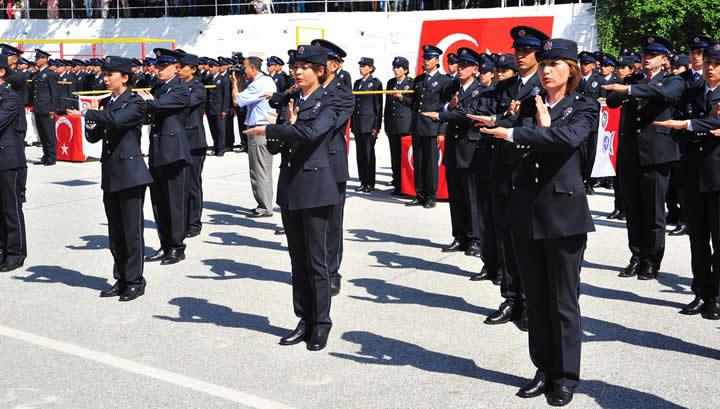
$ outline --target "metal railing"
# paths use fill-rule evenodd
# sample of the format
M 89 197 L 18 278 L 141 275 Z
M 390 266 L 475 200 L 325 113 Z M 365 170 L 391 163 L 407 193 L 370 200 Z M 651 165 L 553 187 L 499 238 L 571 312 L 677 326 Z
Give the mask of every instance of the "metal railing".
M 389 0 L 383 1 L 347 0 L 177 0 L 47 0 L 48 6 L 41 5 L 39 0 L 16 2 L 11 14 L 8 8 L 0 11 L 0 18 L 35 19 L 135 18 L 151 17 L 203 17 L 225 15 L 292 13 L 317 12 L 394 12 L 480 8 L 513 7 L 580 3 L 584 0 Z M 13 3 L 6 0 L 6 5 Z

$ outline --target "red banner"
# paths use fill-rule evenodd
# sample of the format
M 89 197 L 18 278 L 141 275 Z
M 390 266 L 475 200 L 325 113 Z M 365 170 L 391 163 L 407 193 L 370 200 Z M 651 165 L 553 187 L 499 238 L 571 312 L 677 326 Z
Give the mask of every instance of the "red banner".
M 63 161 L 84 162 L 86 157 L 83 151 L 83 139 L 82 118 L 77 116 L 58 115 L 55 119 L 55 125 L 57 144 L 56 152 L 57 156 L 57 160 Z
M 414 166 L 412 144 L 411 136 L 403 136 L 401 140 L 401 193 L 411 196 L 415 196 L 416 192 L 414 188 Z M 445 168 L 442 162 L 444 151 L 444 142 L 440 143 L 439 168 L 437 199 L 447 199 L 448 197 Z
M 512 39 L 509 33 L 512 28 L 519 25 L 531 26 L 542 31 L 552 37 L 553 17 L 548 16 L 534 17 L 491 18 L 479 19 L 437 20 L 423 22 L 420 40 L 416 74 L 421 74 L 423 65 L 422 52 L 422 46 L 426 44 L 434 45 L 444 51 L 441 66 L 442 72 L 447 72 L 447 64 L 446 53 L 455 52 L 461 47 L 467 47 L 482 53 L 511 53 Z

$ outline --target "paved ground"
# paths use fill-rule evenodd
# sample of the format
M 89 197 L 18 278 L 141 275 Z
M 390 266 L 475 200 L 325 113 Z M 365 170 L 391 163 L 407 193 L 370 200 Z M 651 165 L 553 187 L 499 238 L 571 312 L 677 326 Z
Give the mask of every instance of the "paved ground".
M 527 354 L 527 337 L 512 325 L 488 326 L 481 322 L 501 301 L 497 286 L 467 281 L 481 266 L 479 259 L 441 253 L 439 248 L 450 240 L 448 204 L 443 203 L 433 210 L 402 207 L 402 201 L 390 197 L 385 187 L 371 195 L 353 193 L 347 203 L 343 291 L 334 300 L 332 314 L 335 324 L 327 350 L 310 354 L 303 346 L 279 347 L 277 338 L 297 323 L 292 313 L 289 262 L 284 238 L 272 235 L 281 218 L 255 220 L 244 217 L 252 205 L 245 154 L 230 154 L 222 158 L 208 158 L 204 177 L 206 199 L 203 234 L 188 241 L 187 261 L 173 266 L 146 265 L 147 295 L 129 304 L 98 298 L 98 291 L 107 287 L 112 272 L 99 184 L 99 163 L 60 164 L 52 168 L 31 166 L 26 211 L 30 253 L 24 270 L 0 275 L 0 408 L 186 408 L 255 407 L 344 408 L 543 407 L 544 399 L 520 400 L 513 393 L 534 371 Z M 677 310 L 691 299 L 688 239 L 668 237 L 666 259 L 658 281 L 648 282 L 615 277 L 628 258 L 624 223 L 604 220 L 613 203 L 610 193 L 602 190 L 590 200 L 598 231 L 590 236 L 583 275 L 583 379 L 573 407 L 644 408 L 686 407 L 715 409 L 720 355 L 719 323 L 678 315 Z M 387 144 L 382 138 L 377 148 L 381 184 L 389 180 Z M 158 244 L 148 200 L 146 206 L 146 251 Z M 36 147 L 27 151 L 34 160 L 40 155 Z

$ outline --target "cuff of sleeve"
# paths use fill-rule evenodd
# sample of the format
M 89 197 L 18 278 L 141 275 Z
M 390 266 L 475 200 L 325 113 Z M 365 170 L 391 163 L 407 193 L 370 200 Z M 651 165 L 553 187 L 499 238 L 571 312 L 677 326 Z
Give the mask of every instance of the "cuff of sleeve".
M 512 127 L 508 132 L 507 140 L 510 142 L 514 142 L 514 138 L 513 133 L 514 135 L 514 130 Z
M 630 84 L 628 87 L 628 95 L 632 95 L 632 87 Z
M 692 132 L 693 131 L 692 122 L 691 120 L 687 120 L 686 123 L 687 130 Z

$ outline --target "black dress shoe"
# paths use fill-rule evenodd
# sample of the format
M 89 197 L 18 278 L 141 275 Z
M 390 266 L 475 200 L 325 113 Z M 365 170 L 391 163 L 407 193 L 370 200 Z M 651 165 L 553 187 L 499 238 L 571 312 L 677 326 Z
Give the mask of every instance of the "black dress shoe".
M 375 191 L 374 187 L 370 186 L 365 186 L 363 190 L 362 191 L 366 193 L 371 193 Z
M 3 262 L 0 266 L 0 272 L 8 272 L 13 271 L 22 267 L 24 263 L 24 258 L 14 259 L 13 260 L 9 255 Z
M 357 192 L 363 192 L 366 186 L 365 185 L 361 185 L 357 187 L 354 190 Z
M 454 239 L 452 243 L 441 250 L 445 253 L 450 252 L 459 252 L 464 250 L 465 246 L 463 242 L 458 239 Z
M 113 297 L 121 295 L 124 291 L 126 286 L 124 285 L 126 284 L 119 281 L 116 281 L 114 285 L 110 289 L 104 290 L 100 292 L 100 297 L 105 298 L 109 297 Z
M 523 309 L 520 318 L 517 323 L 517 328 L 524 332 L 528 332 L 528 322 L 527 309 Z
M 688 234 L 688 229 L 687 225 L 682 224 L 678 224 L 675 229 L 667 233 L 671 236 L 680 236 Z
M 521 316 L 522 308 L 518 306 L 515 302 L 507 301 L 507 300 L 500 304 L 499 308 L 487 317 L 484 321 L 485 324 L 491 325 L 495 325 L 502 324 L 512 321 L 518 320 Z
M 56 160 L 48 160 L 43 163 L 44 166 L 52 166 L 56 165 Z
M 616 218 L 616 220 L 620 220 L 622 221 L 626 220 L 626 216 L 624 212 L 621 211 L 619 215 Z
M 424 202 L 419 199 L 415 198 L 410 202 L 405 203 L 405 206 L 424 206 Z
M 636 276 L 639 270 L 640 266 L 638 262 L 631 261 L 625 268 L 618 276 L 624 278 Z
M 479 273 L 472 275 L 470 278 L 471 281 L 480 281 L 490 279 L 489 274 L 486 267 L 484 266 Z
M 615 209 L 607 216 L 607 219 L 617 219 L 617 218 L 621 213 L 619 210 Z
M 143 295 L 145 291 L 145 284 L 141 284 L 137 285 L 129 285 L 120 295 L 119 302 L 126 302 L 131 301 Z
M 312 329 L 310 336 L 307 342 L 307 349 L 311 351 L 319 351 L 325 348 L 327 344 L 327 340 L 330 332 L 330 328 L 324 327 L 317 327 Z
M 216 152 L 215 155 L 217 157 L 223 157 L 225 153 L 224 151 L 218 151 L 220 152 Z
M 192 228 L 194 229 L 189 229 L 186 233 L 185 237 L 188 238 L 196 237 L 197 236 L 201 234 L 201 229 L 197 228 Z
M 403 196 L 403 194 L 400 189 L 393 189 L 393 191 L 391 193 L 392 196 Z
M 531 398 L 539 396 L 543 394 L 545 390 L 546 383 L 546 379 L 544 373 L 538 370 L 532 380 L 518 390 L 516 396 L 523 398 Z
M 341 282 L 340 277 L 331 277 L 329 281 L 330 281 L 330 286 L 329 284 L 330 290 L 330 294 L 331 296 L 335 296 L 339 294 L 340 292 L 341 286 Z
M 432 200 L 428 200 L 430 201 L 424 202 L 426 203 L 422 206 L 426 209 L 435 208 L 436 206 L 436 201 Z
M 696 297 L 693 301 L 680 310 L 679 313 L 685 315 L 696 315 L 702 312 L 705 303 L 700 297 Z
M 701 314 L 703 319 L 714 320 L 720 320 L 720 303 L 716 301 L 712 302 L 706 302 Z
M 165 258 L 165 254 L 166 254 L 165 250 L 161 248 L 161 249 L 157 250 L 153 255 L 147 256 L 144 259 L 145 262 L 150 262 L 161 261 Z
M 466 256 L 470 256 L 479 257 L 481 254 L 481 248 L 478 242 L 475 241 L 471 241 L 464 253 Z
M 160 264 L 163 265 L 168 265 L 175 264 L 185 259 L 184 249 L 178 248 L 171 248 L 166 254 L 165 258 L 163 258 Z
M 640 267 L 638 271 L 637 276 L 638 280 L 652 280 L 656 278 L 658 274 L 658 269 L 652 265 L 648 263 L 641 263 Z
M 594 195 L 595 192 L 593 186 L 589 185 L 587 185 L 585 191 L 586 189 L 586 195 Z
M 502 278 L 499 274 L 497 275 L 491 279 L 493 285 L 500 286 L 502 283 Z
M 283 228 L 277 228 L 279 229 L 275 230 L 274 235 L 285 235 L 285 229 Z
M 554 385 L 551 392 L 547 395 L 547 403 L 551 406 L 560 407 L 565 406 L 571 402 L 573 398 L 574 392 L 572 388 L 562 385 Z
M 238 148 L 236 152 L 240 153 L 244 153 L 248 152 L 248 150 L 246 146 L 243 145 Z
M 297 325 L 297 327 L 287 335 L 280 339 L 279 344 L 285 346 L 294 345 L 307 340 L 308 336 L 309 335 L 304 321 L 301 320 Z

